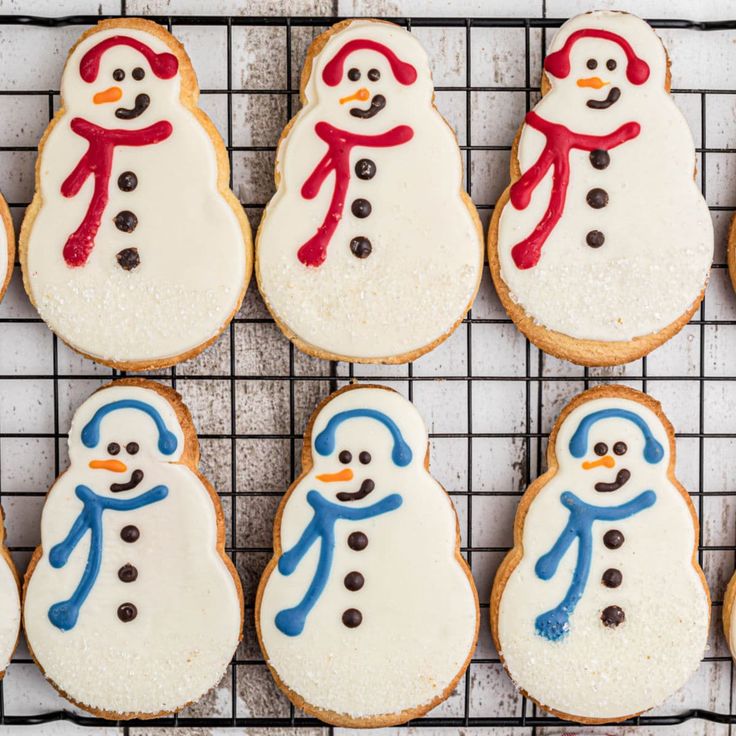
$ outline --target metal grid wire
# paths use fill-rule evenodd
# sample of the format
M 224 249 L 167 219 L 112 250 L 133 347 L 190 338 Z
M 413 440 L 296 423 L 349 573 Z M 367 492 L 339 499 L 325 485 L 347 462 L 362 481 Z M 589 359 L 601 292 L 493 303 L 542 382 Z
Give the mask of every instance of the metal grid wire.
M 543 444 L 549 434 L 542 431 L 543 382 L 578 381 L 580 390 L 594 383 L 615 381 L 617 377 L 592 374 L 586 368 L 579 377 L 545 375 L 542 353 L 535 354 L 526 340 L 524 375 L 512 376 L 473 376 L 472 331 L 477 324 L 511 324 L 509 319 L 486 319 L 474 317 L 471 310 L 466 319 L 466 375 L 415 375 L 412 363 L 403 377 L 388 371 L 371 373 L 370 380 L 405 384 L 408 397 L 412 400 L 416 381 L 461 381 L 467 384 L 467 433 L 430 433 L 430 438 L 449 438 L 467 442 L 467 488 L 451 490 L 452 496 L 518 496 L 518 492 L 473 490 L 473 440 L 479 438 L 512 439 L 524 443 L 523 486 L 527 485 L 543 464 Z M 229 371 L 228 375 L 186 374 L 183 366 L 148 375 L 177 387 L 177 379 L 229 381 L 231 432 L 199 434 L 201 439 L 229 441 L 231 457 L 231 491 L 220 493 L 228 511 L 231 542 L 227 550 L 236 564 L 241 556 L 257 553 L 265 557 L 272 551 L 267 547 L 246 546 L 238 539 L 236 503 L 249 504 L 255 497 L 281 494 L 237 490 L 236 440 L 249 439 L 289 441 L 291 478 L 296 476 L 301 426 L 296 426 L 295 383 L 318 380 L 333 391 L 355 376 L 355 366 L 323 362 L 319 374 L 297 374 L 294 345 L 289 345 L 288 371 L 277 375 L 250 375 L 236 370 L 235 331 L 238 324 L 271 324 L 270 318 L 236 317 L 229 329 Z M 285 97 L 288 119 L 295 111 L 294 100 L 298 92 L 298 79 L 292 79 L 292 30 L 299 27 L 326 29 L 340 18 L 300 17 L 159 16 L 150 18 L 170 29 L 189 26 L 226 28 L 227 87 L 201 91 L 205 94 L 226 95 L 228 124 L 224 133 L 231 164 L 234 152 L 275 152 L 275 141 L 269 146 L 233 146 L 233 95 L 275 95 Z M 465 145 L 461 145 L 465 162 L 467 192 L 473 193 L 471 154 L 476 151 L 510 151 L 510 146 L 472 144 L 471 95 L 480 92 L 524 92 L 527 111 L 533 105 L 532 97 L 539 89 L 531 82 L 531 30 L 541 29 L 543 55 L 546 29 L 557 28 L 563 20 L 546 18 L 388 18 L 410 30 L 415 27 L 465 30 L 465 83 L 459 86 L 437 86 L 437 92 L 462 93 L 465 101 Z M 282 27 L 286 42 L 286 86 L 269 89 L 236 89 L 233 83 L 233 29 L 237 27 Z M 471 84 L 472 30 L 480 28 L 515 28 L 524 30 L 525 61 L 523 86 L 480 86 Z M 236 384 L 253 381 L 288 382 L 289 433 L 237 433 L 236 428 Z M 640 382 L 645 392 L 650 381 L 697 381 L 699 396 L 698 432 L 678 433 L 678 437 L 697 438 L 699 463 L 697 488 L 692 494 L 700 516 L 699 560 L 702 566 L 704 551 L 736 551 L 736 546 L 703 545 L 703 447 L 705 438 L 733 436 L 704 432 L 704 389 L 706 382 L 725 378 L 705 375 L 705 328 L 712 325 L 736 325 L 736 320 L 705 319 L 704 302 L 691 324 L 698 328 L 700 355 L 699 376 L 649 376 L 646 357 L 641 362 L 641 375 L 625 374 L 625 382 Z M 525 430 L 520 432 L 478 432 L 473 430 L 473 388 L 478 381 L 522 381 L 525 388 Z M 288 717 L 262 718 L 240 717 L 237 712 L 237 668 L 264 667 L 262 658 L 235 657 L 230 668 L 232 694 L 231 715 L 211 718 L 176 716 L 149 721 L 117 723 L 127 732 L 134 725 L 182 727 L 297 727 L 322 725 L 291 707 Z M 463 716 L 423 718 L 410 723 L 414 726 L 451 727 L 528 727 L 534 733 L 537 727 L 563 724 L 522 699 L 519 717 L 490 717 L 470 715 L 470 675 L 462 680 Z M 0 432 L 0 438 L 32 437 L 53 439 L 55 474 L 60 472 L 60 446 L 68 436 L 59 429 L 59 381 L 114 379 L 126 374 L 114 370 L 109 373 L 64 373 L 59 370 L 59 341 L 53 336 L 53 372 L 36 375 L 22 374 L 24 380 L 53 381 L 53 433 Z M 91 716 L 62 711 L 23 716 L 6 714 L 6 704 L 0 684 L 0 725 L 30 725 L 63 719 L 94 728 L 115 723 Z M 645 715 L 630 721 L 635 725 L 650 726 L 678 724 L 695 718 L 736 725 L 731 698 L 728 713 L 693 710 L 671 715 Z M 699 97 L 703 141 L 698 149 L 704 196 L 707 153 L 736 153 L 736 149 L 706 147 L 706 102 L 709 94 L 735 94 L 736 89 L 674 89 L 673 92 Z M 80 16 L 53 18 L 0 15 L 0 36 L 4 27 L 25 25 L 57 28 L 72 25 L 93 25 L 106 16 Z M 652 20 L 655 29 L 736 30 L 736 21 L 696 22 L 681 20 Z M 466 540 L 463 552 L 472 568 L 474 555 L 481 553 L 504 553 L 507 547 L 472 544 L 472 503 L 467 503 Z M 49 119 L 53 116 L 57 90 L 0 90 L 0 95 L 47 95 Z M 0 317 L 0 323 L 41 323 L 39 318 Z M 470 665 L 498 665 L 499 659 L 475 657 Z M 4 146 L 0 152 L 36 151 L 30 146 Z M 248 589 L 246 616 L 252 616 L 253 589 Z M 265 204 L 245 202 L 243 206 L 258 213 Z M 731 662 L 728 656 L 711 656 L 704 661 Z M 480 211 L 492 211 L 493 203 L 476 203 Z M 13 546 L 10 550 L 27 554 L 33 547 Z M 721 601 L 714 601 L 714 618 L 720 618 Z M 30 658 L 16 657 L 13 663 L 32 665 Z M 733 207 L 713 206 L 712 211 L 733 211 Z M 10 202 L 11 207 L 24 208 L 28 202 Z M 0 380 L 18 379 L 16 374 L 0 375 Z M 35 494 L 2 491 L 3 496 Z M 714 263 L 716 270 L 726 268 L 726 263 Z M 121 14 L 125 16 L 125 0 L 121 0 Z M 481 601 L 481 608 L 488 609 L 488 601 Z

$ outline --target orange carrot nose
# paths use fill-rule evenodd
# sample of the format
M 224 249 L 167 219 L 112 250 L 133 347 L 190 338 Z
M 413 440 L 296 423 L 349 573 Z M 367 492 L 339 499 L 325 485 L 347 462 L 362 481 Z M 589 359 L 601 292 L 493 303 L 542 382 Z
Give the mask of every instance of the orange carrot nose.
M 609 468 L 613 468 L 615 464 L 614 459 L 610 455 L 606 455 L 595 461 L 590 462 L 586 461 L 582 463 L 582 467 L 586 470 L 591 469 L 602 466 Z
M 121 88 L 117 86 L 113 86 L 103 91 L 96 93 L 93 98 L 94 104 L 100 104 L 119 101 L 122 96 L 122 92 Z
M 89 463 L 89 467 L 93 469 L 103 469 L 121 473 L 126 471 L 127 467 L 122 461 L 113 459 L 109 460 L 93 460 Z
M 339 101 L 340 105 L 354 100 L 365 101 L 369 99 L 370 94 L 367 88 L 361 88 L 352 95 L 341 98 Z
M 319 481 L 325 482 L 348 481 L 353 479 L 353 470 L 346 468 L 338 472 L 318 475 L 316 477 Z
M 582 87 L 588 87 L 596 89 L 599 89 L 609 84 L 609 82 L 605 82 L 601 79 L 596 76 L 594 77 L 578 79 L 577 82 L 577 86 Z

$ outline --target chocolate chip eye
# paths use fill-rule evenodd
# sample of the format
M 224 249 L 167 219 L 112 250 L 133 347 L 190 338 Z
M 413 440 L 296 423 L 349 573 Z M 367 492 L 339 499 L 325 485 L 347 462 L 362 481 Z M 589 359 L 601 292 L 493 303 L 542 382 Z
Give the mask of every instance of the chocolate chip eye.
M 112 455 L 116 455 L 120 453 L 121 448 L 119 444 L 114 442 L 109 444 L 108 443 L 107 450 L 108 454 Z
M 371 457 L 370 453 L 366 451 L 362 451 L 359 455 L 359 459 L 360 463 L 365 465 L 370 463 L 372 458 Z
M 605 443 L 599 442 L 594 446 L 594 450 L 595 454 L 601 456 L 606 455 L 608 451 L 608 447 Z
M 613 59 L 609 59 L 606 63 L 606 65 L 607 69 L 611 71 L 615 70 L 617 66 L 617 62 Z
M 369 80 L 374 82 L 379 80 L 381 76 L 380 71 L 376 69 L 370 69 L 367 75 Z
M 137 454 L 139 451 L 139 447 L 138 443 L 134 442 L 131 442 L 126 445 L 126 450 L 128 454 L 133 455 Z
M 142 80 L 145 76 L 145 72 L 142 68 L 138 67 L 136 67 L 132 72 L 132 78 L 138 81 Z
M 123 80 L 125 77 L 125 72 L 121 69 L 118 68 L 113 71 L 112 76 L 114 80 L 119 82 Z
M 613 452 L 617 455 L 624 455 L 627 451 L 627 445 L 623 442 L 619 441 L 614 444 L 613 448 Z
M 349 464 L 352 460 L 352 455 L 350 451 L 344 450 L 339 453 L 338 459 L 341 463 L 345 464 Z
M 360 71 L 356 68 L 352 68 L 348 71 L 347 75 L 349 80 L 352 81 L 357 81 L 360 79 L 361 75 Z
M 590 58 L 586 63 L 587 68 L 592 70 L 597 68 L 598 64 L 597 60 Z

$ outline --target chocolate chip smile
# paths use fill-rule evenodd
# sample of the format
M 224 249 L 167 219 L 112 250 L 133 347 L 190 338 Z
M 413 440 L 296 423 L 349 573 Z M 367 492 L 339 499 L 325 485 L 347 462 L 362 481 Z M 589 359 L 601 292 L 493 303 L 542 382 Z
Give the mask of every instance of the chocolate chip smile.
M 596 483 L 594 487 L 596 491 L 604 493 L 607 492 L 612 492 L 621 488 L 630 478 L 630 472 L 626 469 L 622 469 L 618 471 L 615 482 L 607 483 L 602 482 Z
M 133 108 L 116 108 L 115 113 L 116 117 L 120 119 L 129 120 L 134 119 L 141 115 L 150 106 L 150 97 L 146 94 L 143 93 L 136 96 L 135 100 L 135 104 Z
M 593 109 L 606 109 L 610 107 L 618 101 L 621 95 L 621 90 L 617 87 L 612 87 L 609 91 L 607 97 L 603 100 L 587 100 L 587 106 Z
M 383 110 L 386 105 L 386 100 L 383 95 L 377 94 L 372 99 L 369 108 L 365 110 L 358 108 L 351 108 L 350 113 L 352 116 L 364 119 L 372 118 L 382 110 Z
M 370 479 L 366 479 L 362 482 L 358 491 L 354 492 L 341 492 L 337 494 L 337 499 L 343 502 L 347 502 L 359 500 L 370 494 L 375 489 L 375 483 Z
M 130 480 L 126 483 L 115 483 L 110 486 L 110 490 L 115 493 L 131 490 L 138 486 L 144 478 L 143 470 L 137 469 L 132 472 Z

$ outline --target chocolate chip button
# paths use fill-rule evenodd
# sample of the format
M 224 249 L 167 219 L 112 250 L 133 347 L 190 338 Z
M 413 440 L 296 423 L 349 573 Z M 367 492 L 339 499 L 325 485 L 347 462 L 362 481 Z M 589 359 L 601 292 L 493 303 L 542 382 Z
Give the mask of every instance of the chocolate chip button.
M 122 540 L 128 543 L 134 543 L 139 539 L 140 535 L 140 531 L 136 526 L 132 525 L 127 525 L 121 530 L 120 535 Z
M 625 615 L 623 609 L 615 605 L 605 607 L 601 615 L 601 620 L 605 626 L 613 628 L 617 627 L 625 621 Z
M 606 532 L 603 538 L 604 545 L 610 549 L 617 549 L 623 545 L 625 538 L 623 534 L 618 530 L 613 529 Z
M 345 576 L 344 580 L 344 584 L 347 589 L 354 592 L 360 590 L 364 585 L 365 580 L 363 575 L 360 572 L 352 571 Z
M 605 240 L 605 236 L 601 231 L 597 230 L 593 230 L 588 232 L 586 236 L 586 241 L 587 245 L 593 248 L 599 248 L 604 244 Z
M 372 213 L 372 206 L 368 200 L 361 198 L 357 198 L 352 202 L 351 209 L 353 215 L 358 218 L 366 218 Z
M 608 193 L 604 190 L 600 188 L 593 188 L 587 193 L 586 198 L 587 204 L 594 209 L 600 209 L 608 205 L 609 199 Z
M 356 551 L 362 551 L 367 547 L 368 543 L 368 539 L 366 535 L 362 532 L 357 531 L 350 534 L 347 541 L 350 548 Z
M 121 581 L 125 583 L 129 583 L 133 582 L 137 579 L 138 575 L 137 568 L 131 564 L 124 564 L 118 571 L 118 576 Z
M 591 164 L 595 169 L 602 170 L 608 167 L 610 163 L 610 156 L 607 151 L 600 149 L 595 149 L 589 153 L 589 159 Z
M 355 628 L 359 626 L 362 622 L 362 616 L 361 612 L 357 609 L 352 608 L 345 611 L 342 616 L 342 621 L 345 626 L 349 628 Z
M 135 605 L 131 603 L 123 603 L 118 607 L 117 612 L 118 617 L 121 621 L 126 623 L 131 621 L 135 619 L 137 615 L 137 609 Z
M 370 180 L 376 175 L 376 164 L 370 159 L 363 158 L 358 161 L 355 166 L 355 172 L 357 177 L 362 180 Z
M 137 176 L 131 171 L 127 171 L 120 174 L 118 178 L 118 186 L 122 191 L 129 192 L 134 190 L 138 184 Z
M 602 582 L 604 586 L 611 588 L 616 588 L 621 585 L 623 577 L 620 570 L 613 568 L 609 568 L 602 574 Z
M 124 210 L 117 214 L 114 219 L 114 223 L 118 230 L 128 233 L 132 233 L 138 225 L 138 217 L 131 211 Z
M 370 241 L 367 237 L 359 236 L 351 239 L 350 246 L 351 252 L 358 258 L 363 259 L 369 256 L 372 251 L 372 246 Z
M 119 266 L 124 270 L 131 271 L 140 265 L 140 257 L 137 248 L 125 248 L 116 254 L 116 259 Z

